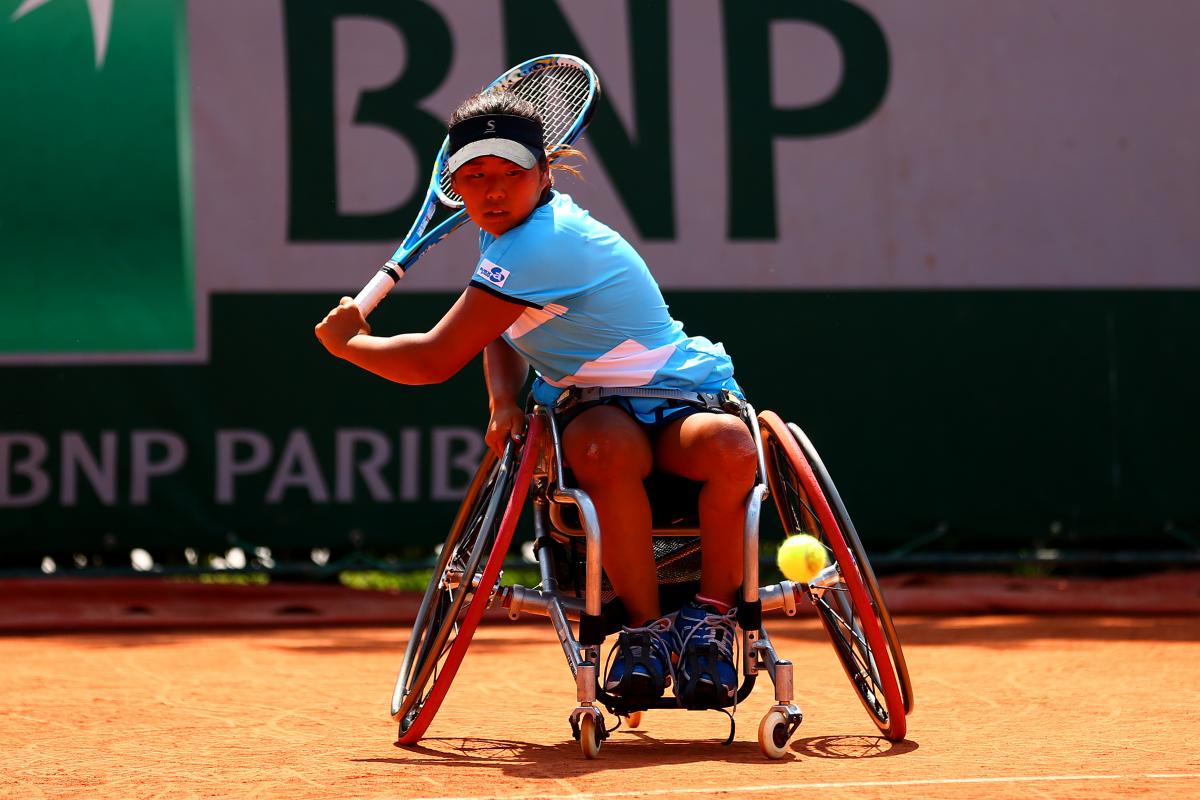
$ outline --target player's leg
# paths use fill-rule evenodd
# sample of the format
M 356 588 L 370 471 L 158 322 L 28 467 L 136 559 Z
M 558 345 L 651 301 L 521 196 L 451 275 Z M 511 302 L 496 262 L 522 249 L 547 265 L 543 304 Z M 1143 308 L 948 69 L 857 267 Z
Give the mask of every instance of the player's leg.
M 737 690 L 737 669 L 732 655 L 736 632 L 733 607 L 743 576 L 743 548 L 745 501 L 756 477 L 757 455 L 753 440 L 744 422 L 733 415 L 697 413 L 666 424 L 657 437 L 655 455 L 659 468 L 703 483 L 699 500 L 702 552 L 700 593 L 677 612 L 673 625 L 674 647 L 678 654 L 676 694 L 686 707 L 723 707 L 732 703 Z
M 652 522 L 649 502 L 642 481 L 649 473 L 653 462 L 649 440 L 643 430 L 628 414 L 612 405 L 589 408 L 568 424 L 562 436 L 563 454 L 580 487 L 592 498 L 599 521 L 603 544 L 603 565 L 613 587 L 625 605 L 633 626 L 623 629 L 612 652 L 604 688 L 629 700 L 649 702 L 662 695 L 670 680 L 669 621 L 661 620 L 651 534 Z
M 745 423 L 732 414 L 696 413 L 668 423 L 660 430 L 655 443 L 655 458 L 659 469 L 704 483 L 699 496 L 699 512 L 702 542 L 700 595 L 728 605 L 736 605 L 736 594 L 743 578 L 742 549 L 746 498 L 756 478 L 757 456 L 752 437 Z
M 660 614 L 651 536 L 651 510 L 642 482 L 652 467 L 651 443 L 638 424 L 627 414 L 615 406 L 603 405 L 588 409 L 570 422 L 562 436 L 564 457 L 580 487 L 590 496 L 595 506 L 603 539 L 603 566 L 615 590 L 635 623 L 657 618 Z

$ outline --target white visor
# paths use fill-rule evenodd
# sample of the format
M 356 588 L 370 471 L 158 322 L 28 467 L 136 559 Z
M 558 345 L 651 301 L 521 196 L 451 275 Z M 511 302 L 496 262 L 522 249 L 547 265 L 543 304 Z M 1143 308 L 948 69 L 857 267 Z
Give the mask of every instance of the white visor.
M 452 155 L 447 161 L 448 171 L 452 174 L 465 163 L 473 159 L 484 156 L 496 156 L 510 161 L 525 169 L 529 169 L 537 165 L 537 158 L 528 146 L 514 140 L 498 138 L 486 138 L 469 143 Z

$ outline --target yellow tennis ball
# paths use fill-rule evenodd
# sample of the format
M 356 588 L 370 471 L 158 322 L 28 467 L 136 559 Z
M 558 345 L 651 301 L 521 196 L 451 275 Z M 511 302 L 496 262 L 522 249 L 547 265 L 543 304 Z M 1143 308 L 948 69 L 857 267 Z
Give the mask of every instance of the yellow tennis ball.
M 780 569 L 787 579 L 796 582 L 808 582 L 827 566 L 827 554 L 823 545 L 813 536 L 803 533 L 787 537 L 779 547 L 777 561 Z

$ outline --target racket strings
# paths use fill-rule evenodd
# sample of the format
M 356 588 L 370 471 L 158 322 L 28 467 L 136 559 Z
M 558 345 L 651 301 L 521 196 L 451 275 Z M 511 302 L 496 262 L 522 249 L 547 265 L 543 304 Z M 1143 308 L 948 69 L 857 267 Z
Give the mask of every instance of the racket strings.
M 572 67 L 551 67 L 532 74 L 509 90 L 530 102 L 537 108 L 544 125 L 544 145 L 549 150 L 564 142 L 568 137 L 586 106 L 590 88 L 588 77 L 583 71 Z
M 576 66 L 560 65 L 543 68 L 523 76 L 514 83 L 496 87 L 509 91 L 530 102 L 538 112 L 543 122 L 543 145 L 548 152 L 569 141 L 588 105 L 592 89 L 588 74 Z M 453 207 L 462 207 L 462 197 L 452 190 L 450 172 L 443 166 L 439 182 L 444 201 L 448 200 Z

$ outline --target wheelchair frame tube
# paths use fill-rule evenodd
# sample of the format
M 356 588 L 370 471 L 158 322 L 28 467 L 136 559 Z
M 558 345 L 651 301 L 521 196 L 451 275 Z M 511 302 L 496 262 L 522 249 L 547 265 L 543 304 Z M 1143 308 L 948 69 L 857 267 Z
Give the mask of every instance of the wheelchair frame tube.
M 552 481 L 559 489 L 564 488 L 561 478 L 564 474 L 564 464 L 562 454 L 561 440 L 556 420 L 551 409 L 543 409 L 541 413 L 545 414 L 547 421 L 553 447 L 554 459 Z
M 602 551 L 598 518 L 593 504 L 587 494 L 580 490 L 561 488 L 555 495 L 555 500 L 567 500 L 574 503 L 578 508 L 585 532 L 586 542 L 585 612 L 592 616 L 600 616 L 602 609 L 601 599 L 602 577 Z
M 594 506 L 588 495 L 581 490 L 569 488 L 563 482 L 564 473 L 561 441 L 556 420 L 552 412 L 545 410 L 554 451 L 555 473 L 552 478 L 555 487 L 554 500 L 573 502 L 578 508 L 586 539 L 585 613 L 597 617 L 601 614 L 602 550 L 600 538 L 600 527 Z
M 743 410 L 744 419 L 750 430 L 755 447 L 758 466 L 758 480 L 747 498 L 744 528 L 743 547 L 744 576 L 743 583 L 743 600 L 749 604 L 759 600 L 759 527 L 761 516 L 761 506 L 764 499 L 769 496 L 765 459 L 757 417 L 752 405 L 745 402 Z
M 780 583 L 760 587 L 759 594 L 762 604 L 762 609 L 764 613 L 781 610 L 788 616 L 794 616 L 797 612 L 800 600 L 807 595 L 801 595 L 801 585 L 787 580 Z
M 510 618 L 515 620 L 522 614 L 534 614 L 548 617 L 552 616 L 552 606 L 557 606 L 568 621 L 577 621 L 583 612 L 583 601 L 538 589 L 527 588 L 517 585 L 504 586 L 506 607 Z
M 754 645 L 753 649 L 756 655 L 753 659 L 757 665 L 754 671 L 758 671 L 757 662 L 759 656 L 762 660 L 762 664 L 766 669 L 772 682 L 779 689 L 776 677 L 776 667 L 781 662 L 791 664 L 787 660 L 779 658 L 765 629 L 761 633 L 761 637 Z M 783 700 L 790 701 L 792 697 L 788 696 Z M 789 696 L 791 688 L 789 686 Z
M 534 510 L 533 519 L 535 534 L 536 550 L 540 576 L 540 586 L 545 591 L 555 593 L 558 588 L 558 583 L 554 575 L 552 560 L 553 556 L 547 547 L 543 546 L 547 538 L 545 519 L 547 502 L 542 498 L 538 497 L 534 502 Z
M 587 660 L 581 656 L 579 645 L 572 634 L 568 619 L 578 620 L 581 609 L 579 605 L 559 596 L 557 580 L 554 576 L 553 556 L 549 547 L 542 546 L 547 537 L 545 521 L 546 502 L 540 499 L 535 502 L 534 518 L 535 538 L 538 543 L 537 551 L 541 580 L 540 589 L 526 589 L 516 586 L 509 588 L 510 617 L 515 619 L 522 612 L 538 613 L 547 616 L 559 637 L 568 664 L 578 683 L 579 669 Z M 587 698 L 580 697 L 581 702 Z
M 755 410 L 750 404 L 746 403 L 744 409 L 744 418 L 751 432 L 756 449 L 759 479 L 760 485 L 767 486 L 768 482 L 764 449 L 762 444 L 760 428 Z M 770 495 L 769 487 L 764 494 L 764 498 Z
M 744 569 L 743 598 L 746 603 L 758 602 L 759 596 L 759 530 L 762 502 L 767 493 L 766 487 L 760 483 L 752 489 L 747 499 L 746 506 L 743 549 Z
M 547 616 L 551 615 L 550 608 L 552 604 L 560 606 L 567 619 L 575 622 L 584 611 L 583 602 L 573 597 L 567 597 L 557 593 L 514 585 L 503 587 L 508 597 L 506 601 L 510 617 L 515 618 L 525 613 Z M 802 585 L 787 581 L 777 584 L 772 584 L 758 588 L 764 614 L 769 612 L 782 611 L 790 617 L 798 611 L 800 602 L 809 596 L 803 592 Z M 788 613 L 789 606 L 793 612 Z

